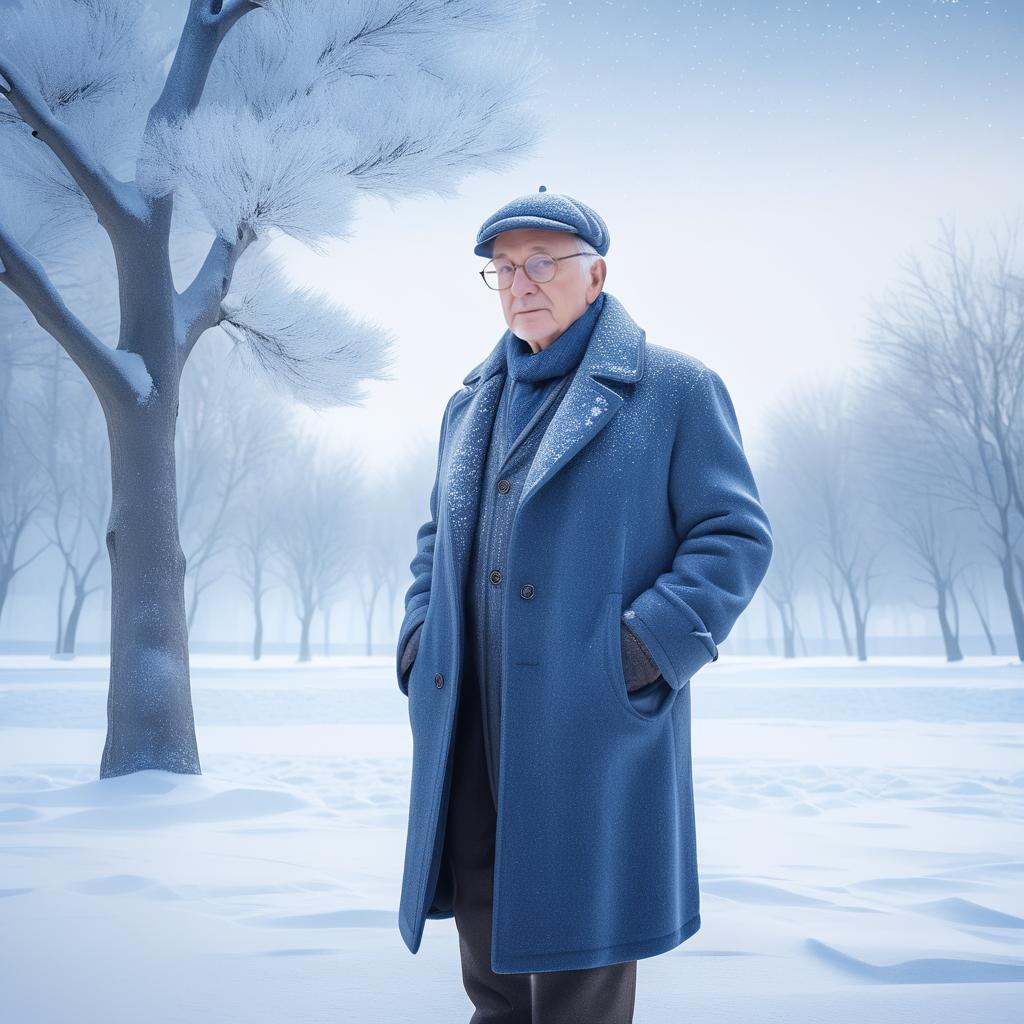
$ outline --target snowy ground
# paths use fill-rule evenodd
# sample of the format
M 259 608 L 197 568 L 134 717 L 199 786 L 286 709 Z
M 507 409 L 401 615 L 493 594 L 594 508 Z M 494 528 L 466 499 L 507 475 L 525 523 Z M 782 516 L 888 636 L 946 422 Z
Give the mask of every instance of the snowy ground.
M 281 657 L 254 667 L 242 659 L 197 656 L 192 679 L 203 777 L 183 777 L 155 771 L 97 781 L 105 724 L 105 661 L 0 658 L 0 1020 L 7 1024 L 190 1024 L 467 1022 L 472 1008 L 462 988 L 454 921 L 428 921 L 419 954 L 410 955 L 396 929 L 411 751 L 406 705 L 388 658 L 335 658 L 300 667 Z M 1024 1003 L 1024 668 L 1007 658 L 980 658 L 952 667 L 937 659 L 817 659 L 794 663 L 724 656 L 694 679 L 694 750 L 702 929 L 674 951 L 639 962 L 635 1024 L 1006 1023 Z

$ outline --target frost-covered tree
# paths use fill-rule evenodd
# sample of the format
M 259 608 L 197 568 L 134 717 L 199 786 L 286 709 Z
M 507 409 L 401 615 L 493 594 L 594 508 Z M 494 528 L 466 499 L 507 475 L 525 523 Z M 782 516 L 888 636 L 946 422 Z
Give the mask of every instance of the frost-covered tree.
M 111 569 L 111 657 L 107 736 L 100 768 L 101 778 L 151 768 L 200 773 L 190 693 L 184 581 L 186 567 L 178 533 L 174 439 L 181 371 L 201 335 L 219 325 L 238 344 L 246 362 L 309 405 L 355 404 L 363 400 L 362 380 L 387 378 L 388 335 L 305 289 L 293 289 L 271 264 L 251 291 L 233 288 L 235 275 L 274 234 L 285 233 L 321 252 L 325 240 L 348 237 L 356 198 L 370 194 L 394 200 L 424 194 L 448 195 L 471 170 L 501 168 L 535 141 L 538 118 L 524 107 L 538 67 L 526 32 L 533 5 L 515 0 L 190 0 L 179 39 L 167 54 L 141 0 L 53 0 L 6 13 L 0 27 L 0 144 L 5 182 L 0 194 L 0 283 L 12 291 L 77 364 L 97 395 L 105 417 L 111 453 L 112 503 L 106 537 Z M 109 344 L 69 307 L 46 266 L 98 222 L 109 239 L 116 267 L 120 319 L 116 344 Z M 215 235 L 195 276 L 178 290 L 171 252 L 176 197 L 185 213 L 201 214 Z
M 994 234 L 989 250 L 978 257 L 974 240 L 959 241 L 954 227 L 944 225 L 934 267 L 915 257 L 906 269 L 906 283 L 872 320 L 873 334 L 864 343 L 873 355 L 877 371 L 889 381 L 892 398 L 903 416 L 902 442 L 928 454 L 923 463 L 935 491 L 948 496 L 956 508 L 970 512 L 981 526 L 992 560 L 999 567 L 1018 658 L 1024 661 L 1024 294 L 1018 224 L 1011 224 L 1003 237 Z

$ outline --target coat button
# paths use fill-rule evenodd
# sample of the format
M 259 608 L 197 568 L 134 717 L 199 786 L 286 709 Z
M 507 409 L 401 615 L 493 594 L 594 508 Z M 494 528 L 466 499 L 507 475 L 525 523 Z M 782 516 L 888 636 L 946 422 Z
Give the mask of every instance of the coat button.
M 436 673 L 434 678 L 435 680 L 435 685 L 437 688 L 441 688 L 444 682 L 443 677 L 440 673 Z
M 502 579 L 502 574 L 500 570 L 496 569 L 489 572 L 489 577 L 490 581 L 494 584 L 499 584 Z
M 524 599 L 531 599 L 535 593 L 535 589 L 533 585 L 528 583 L 521 588 L 520 593 Z
M 511 482 L 507 479 L 502 479 L 498 481 L 497 487 L 500 493 L 504 494 L 508 493 L 511 488 Z

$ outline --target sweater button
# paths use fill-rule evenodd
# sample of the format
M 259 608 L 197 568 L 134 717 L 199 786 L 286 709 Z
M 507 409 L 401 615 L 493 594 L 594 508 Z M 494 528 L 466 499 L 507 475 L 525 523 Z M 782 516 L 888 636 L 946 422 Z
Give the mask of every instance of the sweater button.
M 434 679 L 436 688 L 442 688 L 444 681 L 443 676 L 439 673 L 436 673 Z
M 499 584 L 502 579 L 502 574 L 500 570 L 494 569 L 489 573 L 489 577 L 490 581 L 494 584 Z
M 524 599 L 532 599 L 535 593 L 535 589 L 533 585 L 528 583 L 521 588 L 520 593 Z
M 509 492 L 511 488 L 511 482 L 507 479 L 502 479 L 498 481 L 497 487 L 500 493 L 505 494 Z

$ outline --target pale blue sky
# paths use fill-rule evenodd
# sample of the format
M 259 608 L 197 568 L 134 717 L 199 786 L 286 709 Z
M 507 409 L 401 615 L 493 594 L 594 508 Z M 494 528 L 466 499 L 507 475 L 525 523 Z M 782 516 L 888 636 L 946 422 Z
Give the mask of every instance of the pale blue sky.
M 499 174 L 479 174 L 465 181 L 456 198 L 362 203 L 352 239 L 319 258 L 288 239 L 274 245 L 288 254 L 290 274 L 396 333 L 396 381 L 369 384 L 366 406 L 300 417 L 341 442 L 368 441 L 369 462 L 386 465 L 413 434 L 435 437 L 445 400 L 505 330 L 497 295 L 486 290 L 476 273 L 483 261 L 471 253 L 478 225 L 506 200 L 544 185 L 592 204 L 609 223 L 608 290 L 620 298 L 651 340 L 690 352 L 721 372 L 733 395 L 748 446 L 756 450 L 759 424 L 787 390 L 853 363 L 874 302 L 899 283 L 902 264 L 914 253 L 926 256 L 944 220 L 981 236 L 1022 213 L 1020 182 L 1024 168 L 1024 4 L 981 0 L 889 0 L 714 3 L 697 0 L 652 3 L 562 0 L 538 5 L 537 40 L 546 62 L 547 101 L 537 114 L 548 131 L 535 152 Z M 187 0 L 155 0 L 170 32 L 179 32 Z M 394 271 L 399 259 L 424 273 L 400 283 Z
M 370 384 L 367 407 L 305 416 L 338 438 L 373 438 L 371 460 L 390 460 L 410 432 L 435 436 L 445 401 L 504 331 L 498 296 L 486 290 L 476 273 L 483 261 L 471 253 L 478 225 L 505 201 L 541 185 L 578 197 L 598 210 L 610 226 L 607 290 L 621 299 L 652 341 L 693 353 L 721 373 L 733 395 L 748 446 L 756 449 L 759 422 L 790 386 L 840 369 L 858 358 L 854 342 L 866 332 L 872 303 L 900 281 L 900 264 L 937 241 L 941 218 L 965 232 L 985 232 L 1022 212 L 1024 4 L 863 1 L 859 3 L 548 3 L 540 9 L 538 38 L 547 61 L 550 102 L 542 117 L 549 129 L 537 152 L 500 174 L 480 174 L 467 181 L 456 199 L 363 204 L 353 238 L 319 259 L 288 243 L 292 274 L 396 332 L 400 342 L 395 382 Z M 400 283 L 393 272 L 398 260 L 423 274 Z

